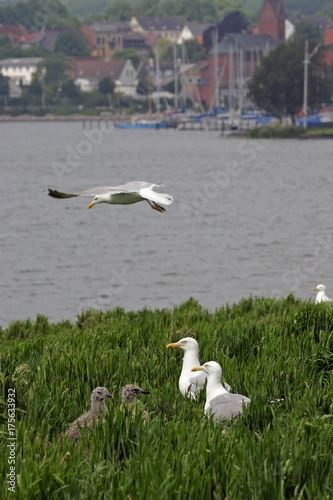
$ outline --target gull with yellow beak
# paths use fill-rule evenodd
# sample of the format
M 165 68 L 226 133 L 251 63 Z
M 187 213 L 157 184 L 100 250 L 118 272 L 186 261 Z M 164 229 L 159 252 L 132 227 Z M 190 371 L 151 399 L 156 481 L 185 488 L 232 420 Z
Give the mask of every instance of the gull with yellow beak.
M 160 193 L 153 190 L 155 187 L 162 186 L 162 184 L 157 184 L 141 181 L 134 181 L 121 185 L 112 187 L 110 186 L 97 187 L 76 193 L 65 193 L 50 189 L 46 190 L 47 194 L 52 197 L 58 199 L 64 199 L 82 196 L 93 196 L 93 201 L 89 203 L 88 208 L 92 208 L 95 204 L 103 203 L 123 205 L 128 205 L 146 200 L 152 208 L 157 211 L 162 213 L 165 212 L 164 206 L 168 206 L 172 204 L 174 198 L 170 195 L 165 193 Z
M 198 358 L 199 350 L 198 342 L 192 337 L 186 337 L 175 343 L 171 343 L 167 345 L 167 348 L 181 348 L 184 352 L 183 362 L 181 374 L 179 380 L 179 389 L 183 396 L 188 396 L 192 398 L 196 398 L 206 382 L 207 374 L 203 372 L 195 374 L 191 371 L 193 367 L 200 365 L 199 356 Z M 226 383 L 227 390 L 230 390 L 230 386 Z
M 221 383 L 222 371 L 221 367 L 216 361 L 209 361 L 203 365 L 191 368 L 193 372 L 201 372 L 205 373 L 207 377 L 206 396 L 206 401 L 204 409 L 205 414 L 212 417 L 215 421 L 225 421 L 237 417 L 243 413 L 243 405 L 247 405 L 250 403 L 250 399 L 244 395 L 228 393 Z
M 333 302 L 333 300 L 326 295 L 326 286 L 322 284 L 318 284 L 313 290 L 318 292 L 316 296 L 315 303 L 316 304 L 324 302 Z

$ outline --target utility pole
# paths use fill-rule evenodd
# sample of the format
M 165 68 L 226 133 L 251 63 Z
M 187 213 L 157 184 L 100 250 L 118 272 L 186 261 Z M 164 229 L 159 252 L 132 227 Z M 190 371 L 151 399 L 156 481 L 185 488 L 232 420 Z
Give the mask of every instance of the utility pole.
M 307 127 L 307 119 L 308 97 L 308 67 L 310 63 L 312 57 L 315 55 L 319 48 L 321 44 L 321 42 L 320 41 L 309 55 L 309 45 L 308 40 L 305 41 L 304 56 L 304 80 L 303 103 L 303 128 L 306 129 Z

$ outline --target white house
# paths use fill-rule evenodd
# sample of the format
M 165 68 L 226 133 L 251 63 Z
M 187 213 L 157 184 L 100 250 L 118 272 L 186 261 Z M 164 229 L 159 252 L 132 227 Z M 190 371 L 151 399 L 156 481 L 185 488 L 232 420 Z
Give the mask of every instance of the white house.
M 288 40 L 294 35 L 295 29 L 295 24 L 294 24 L 287 18 L 285 21 L 285 39 Z
M 71 60 L 71 68 L 69 72 L 69 75 L 81 89 L 83 91 L 91 91 L 98 88 L 99 81 L 105 78 L 110 78 L 115 84 L 115 91 L 120 92 L 126 95 L 132 96 L 136 95 L 137 77 L 137 72 L 130 59 L 124 60 L 116 60 L 106 61 L 98 58 L 80 57 L 73 57 Z
M 133 32 L 137 33 L 141 33 L 142 35 L 146 35 L 154 33 L 159 35 L 163 38 L 167 39 L 173 43 L 176 43 L 179 36 L 181 32 L 183 25 L 179 19 L 175 17 L 171 16 L 167 16 L 163 17 L 159 16 L 133 16 L 129 23 Z
M 25 58 L 12 58 L 4 59 L 0 60 L 0 71 L 3 76 L 8 78 L 14 83 L 18 86 L 30 85 L 32 81 L 34 75 L 37 71 L 37 66 L 43 59 L 39 57 L 27 57 Z
M 212 25 L 208 24 L 204 24 L 188 23 L 183 28 L 181 32 L 177 41 L 177 44 L 181 44 L 184 42 L 191 40 L 197 40 L 201 45 L 203 41 L 203 34 L 206 29 L 207 29 Z

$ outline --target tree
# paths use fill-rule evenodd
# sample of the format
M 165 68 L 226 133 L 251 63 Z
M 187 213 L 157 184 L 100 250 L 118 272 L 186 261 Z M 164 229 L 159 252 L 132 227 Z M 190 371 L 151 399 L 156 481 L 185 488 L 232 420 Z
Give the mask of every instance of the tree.
M 105 77 L 99 81 L 98 88 L 99 88 L 99 92 L 105 95 L 110 94 L 111 96 L 114 92 L 115 88 L 115 84 L 113 80 L 109 77 Z
M 76 99 L 77 101 L 80 96 L 81 92 L 80 93 L 80 88 L 76 85 L 72 79 L 67 79 L 62 83 L 61 88 L 61 92 L 60 90 L 61 97 L 67 98 L 75 101 Z
M 6 107 L 6 101 L 9 96 L 10 90 L 9 82 L 9 78 L 4 76 L 0 73 L 0 95 L 3 99 L 4 104 Z
M 261 65 L 255 72 L 249 83 L 249 95 L 260 109 L 264 110 L 280 118 L 284 115 L 290 115 L 295 122 L 295 115 L 301 110 L 303 103 L 304 65 L 304 45 L 294 42 L 289 43 L 280 45 L 266 57 L 262 59 Z M 310 108 L 318 105 L 330 98 L 329 83 L 324 70 L 324 66 L 322 62 L 322 51 L 319 50 L 313 57 L 309 66 L 308 91 L 308 103 Z M 312 44 L 310 51 L 314 48 Z
M 0 39 L 0 59 L 4 59 L 14 57 L 20 57 L 24 54 L 20 47 L 14 46 L 9 36 L 5 35 L 7 36 L 1 36 Z
M 222 21 L 216 25 L 210 27 L 204 31 L 203 36 L 203 46 L 207 51 L 211 49 L 213 44 L 213 34 L 217 26 L 218 32 L 218 38 L 219 40 L 224 37 L 228 33 L 240 33 L 246 31 L 248 27 L 248 22 L 244 14 L 240 11 L 232 11 L 224 17 Z
M 0 24 L 8 24 L 23 25 L 28 29 L 35 31 L 40 29 L 43 27 L 55 26 L 69 18 L 68 12 L 66 6 L 59 0 L 50 0 L 46 1 L 36 0 L 28 0 L 30 1 L 16 3 L 16 5 L 4 7 L 0 9 Z
M 134 8 L 134 15 L 139 15 L 152 16 L 157 15 L 159 7 L 159 0 L 141 0 Z
M 88 56 L 90 53 L 89 47 L 86 39 L 84 36 L 76 26 L 70 26 L 60 35 L 58 39 L 55 47 L 55 51 L 64 53 L 69 56 Z
M 142 60 L 140 56 L 137 51 L 133 48 L 130 48 L 115 52 L 112 57 L 112 60 L 123 60 L 130 59 L 136 69 L 138 68 Z
M 122 21 L 125 21 L 130 20 L 133 14 L 133 9 L 131 5 L 127 2 L 123 0 L 116 0 L 112 5 L 112 6 L 107 9 L 105 15 L 106 18 L 111 19 Z
M 147 77 L 147 75 L 146 75 L 142 77 L 138 82 L 136 89 L 137 94 L 144 96 L 148 96 L 149 94 L 150 85 L 149 80 Z
M 104 95 L 107 96 L 109 108 L 111 108 L 111 99 L 114 94 L 115 87 L 115 83 L 110 77 L 106 77 L 102 79 L 101 79 L 98 84 L 99 92 Z
M 206 59 L 207 55 L 201 44 L 195 39 L 191 40 L 189 40 L 185 42 L 185 46 L 186 58 L 187 62 L 191 63 L 195 63 Z
M 318 24 L 307 20 L 304 20 L 296 24 L 295 31 L 292 39 L 296 42 L 305 42 L 305 40 L 312 41 L 316 44 L 323 38 L 323 35 Z
M 155 45 L 154 52 L 158 53 L 160 61 L 169 61 L 173 59 L 173 45 L 171 41 L 165 38 L 161 37 L 157 40 L 157 41 Z

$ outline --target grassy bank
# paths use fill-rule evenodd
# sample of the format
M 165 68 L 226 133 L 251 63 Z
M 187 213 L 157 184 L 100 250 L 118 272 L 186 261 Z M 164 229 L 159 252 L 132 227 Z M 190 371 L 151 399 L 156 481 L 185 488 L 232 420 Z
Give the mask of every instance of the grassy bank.
M 275 139 L 296 138 L 327 137 L 333 137 L 333 127 L 310 127 L 305 130 L 303 127 L 284 125 L 277 125 L 271 126 L 267 125 L 252 129 L 248 134 L 250 138 Z
M 333 497 L 333 405 L 332 398 L 333 376 L 333 309 L 328 305 L 317 306 L 296 300 L 291 296 L 283 300 L 247 299 L 232 307 L 220 308 L 212 315 L 192 299 L 174 310 L 124 312 L 121 308 L 105 313 L 89 311 L 79 316 L 76 324 L 66 322 L 51 324 L 42 316 L 35 321 L 19 322 L 0 332 L 1 343 L 0 366 L 2 409 L 2 432 L 7 436 L 7 412 L 5 406 L 9 389 L 15 389 L 16 407 L 15 431 L 17 439 L 15 469 L 17 482 L 15 495 L 8 494 L 6 481 L 0 482 L 0 498 L 39 499 L 178 499 L 282 499 L 287 498 L 328 499 Z M 186 401 L 179 393 L 177 383 L 181 368 L 182 352 L 167 351 L 166 344 L 186 335 L 190 330 L 199 342 L 201 361 L 216 360 L 222 365 L 225 378 L 234 391 L 250 396 L 252 401 L 239 423 L 234 422 L 226 429 L 203 416 L 204 393 L 199 402 Z M 91 389 L 99 385 L 106 386 L 115 396 L 107 403 L 110 410 L 104 425 L 85 436 L 75 445 L 60 437 L 71 421 L 88 409 Z M 119 410 L 121 386 L 127 383 L 135 383 L 152 392 L 143 400 L 151 415 L 150 423 L 144 424 L 139 417 L 133 422 Z M 0 470 L 3 480 L 9 472 L 7 441 L 2 438 Z M 267 404 L 271 398 L 284 398 L 285 402 L 274 405 Z

